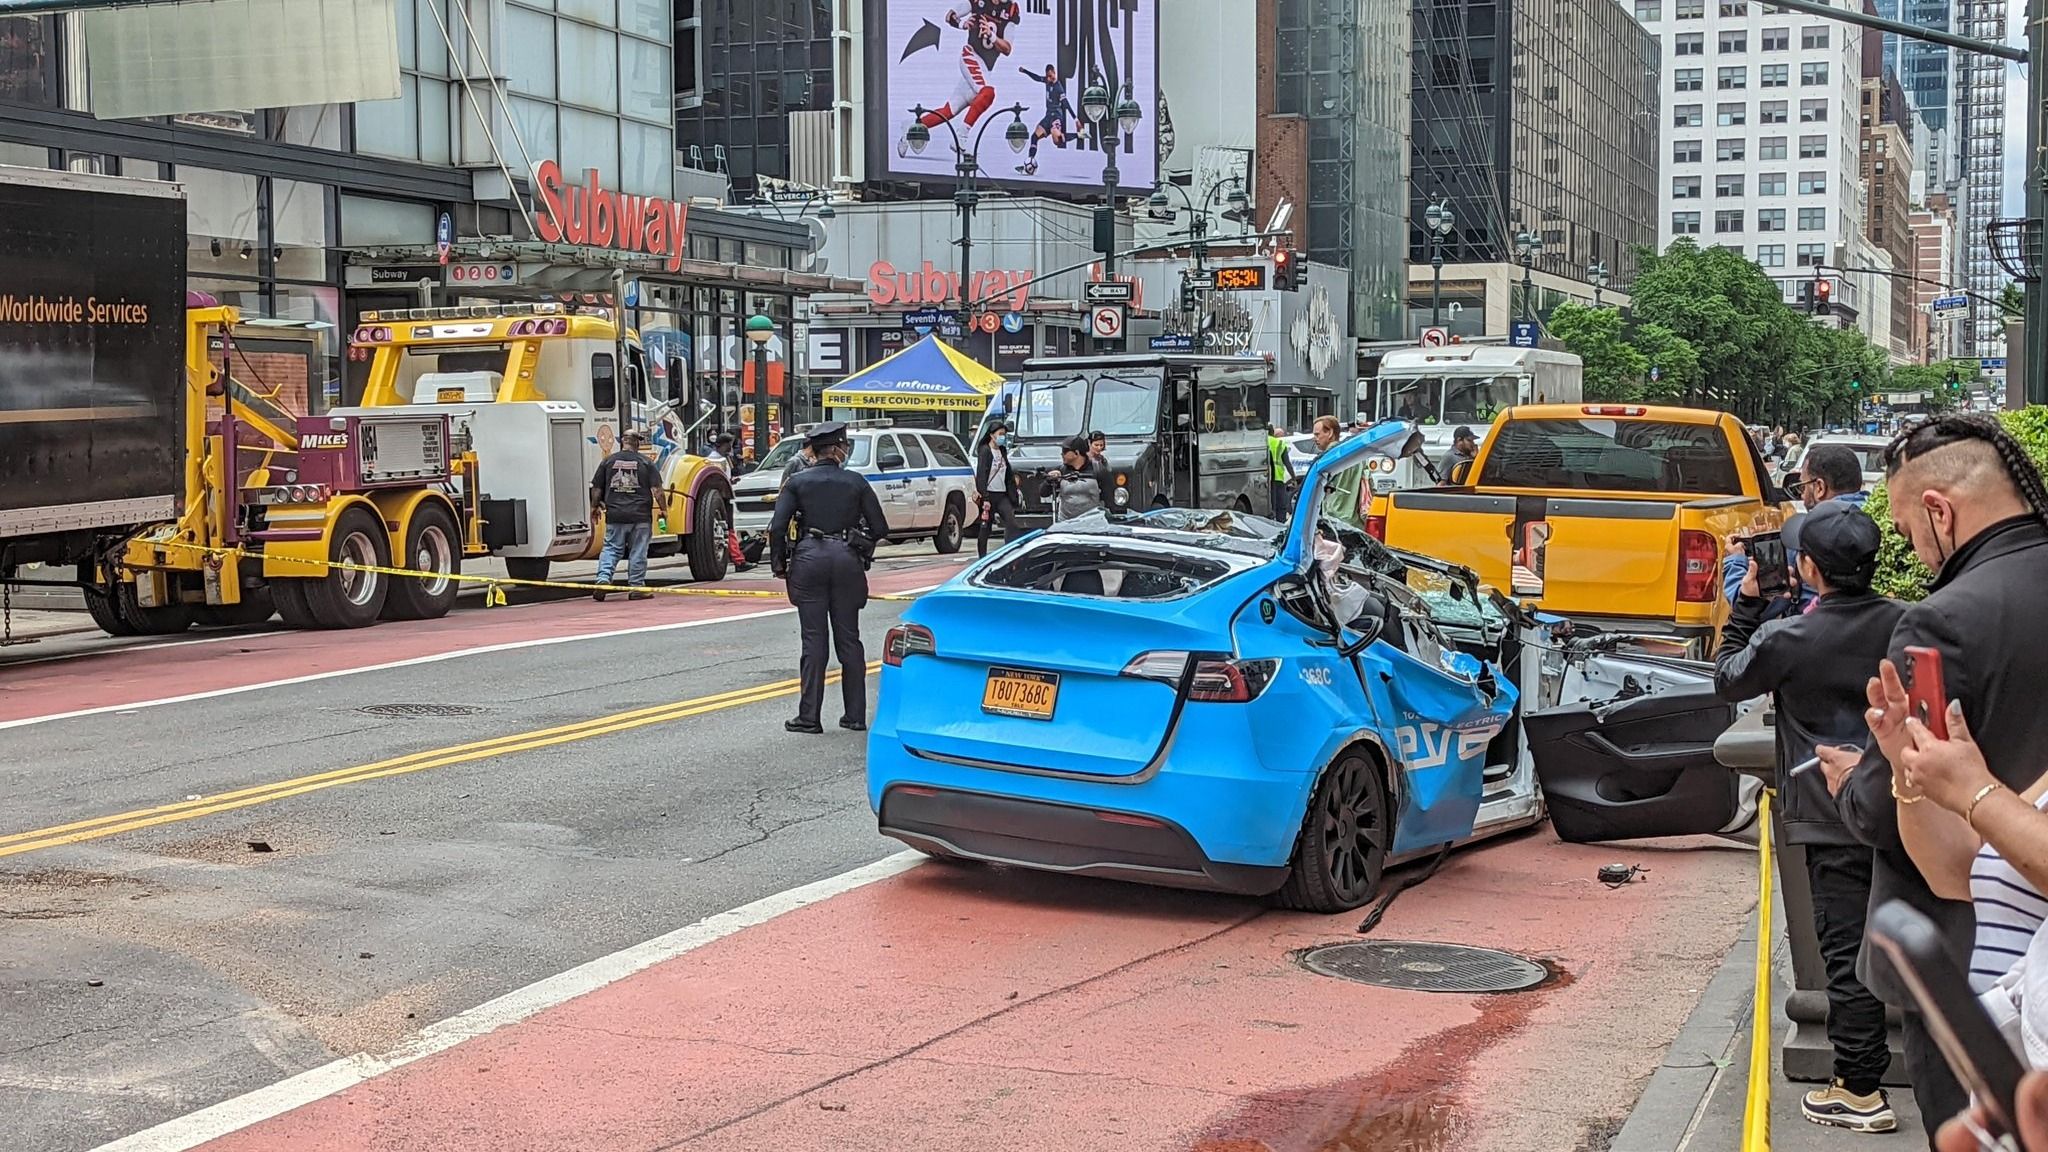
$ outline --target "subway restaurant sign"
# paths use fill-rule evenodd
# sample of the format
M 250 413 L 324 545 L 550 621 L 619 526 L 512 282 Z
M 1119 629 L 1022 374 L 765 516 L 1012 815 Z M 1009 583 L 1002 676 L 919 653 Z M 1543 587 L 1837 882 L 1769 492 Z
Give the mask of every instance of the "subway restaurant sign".
M 678 272 L 683 257 L 686 203 L 618 192 L 602 187 L 598 169 L 586 170 L 582 185 L 570 183 L 555 160 L 545 160 L 535 168 L 535 188 L 539 211 L 535 224 L 540 237 L 544 242 L 594 246 L 663 257 L 667 271 Z

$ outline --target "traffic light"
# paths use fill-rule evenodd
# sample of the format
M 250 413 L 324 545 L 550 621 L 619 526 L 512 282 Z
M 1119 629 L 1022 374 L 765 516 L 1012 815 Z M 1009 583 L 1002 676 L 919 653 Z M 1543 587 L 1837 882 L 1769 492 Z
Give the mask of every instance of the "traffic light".
M 1860 393 L 1861 389 L 1861 383 L 1860 378 L 1852 378 L 1850 382 L 1852 393 Z
M 1816 275 L 1812 287 L 1813 315 L 1827 315 L 1832 313 L 1832 282 L 1828 278 Z
M 1276 249 L 1273 255 L 1273 286 L 1276 291 L 1295 291 L 1299 284 L 1299 256 L 1294 249 Z

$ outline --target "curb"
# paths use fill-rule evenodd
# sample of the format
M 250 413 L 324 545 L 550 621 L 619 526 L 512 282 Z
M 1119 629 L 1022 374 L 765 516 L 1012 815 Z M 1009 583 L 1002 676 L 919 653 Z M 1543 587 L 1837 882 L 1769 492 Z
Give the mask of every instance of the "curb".
M 1746 1078 L 1746 1040 L 1750 1019 L 1757 944 L 1756 916 L 1752 915 L 1663 1057 L 1625 1123 L 1608 1148 L 1608 1152 L 1679 1152 L 1688 1145 L 1706 1110 L 1707 1103 L 1724 1077 Z

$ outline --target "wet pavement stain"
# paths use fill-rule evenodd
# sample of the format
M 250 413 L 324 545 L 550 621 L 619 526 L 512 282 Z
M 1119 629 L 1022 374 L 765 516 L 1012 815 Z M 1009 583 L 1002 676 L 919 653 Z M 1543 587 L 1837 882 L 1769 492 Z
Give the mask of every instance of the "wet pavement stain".
M 1458 1089 L 1470 1062 L 1480 1053 L 1519 1031 L 1553 991 L 1571 985 L 1572 977 L 1549 961 L 1538 961 L 1553 974 L 1545 983 L 1524 992 L 1475 997 L 1480 1015 L 1476 1020 L 1416 1039 L 1380 1069 L 1368 1074 L 1319 1085 L 1273 1091 L 1248 1097 L 1232 1113 L 1212 1123 L 1190 1152 L 1463 1152 L 1468 1123 Z

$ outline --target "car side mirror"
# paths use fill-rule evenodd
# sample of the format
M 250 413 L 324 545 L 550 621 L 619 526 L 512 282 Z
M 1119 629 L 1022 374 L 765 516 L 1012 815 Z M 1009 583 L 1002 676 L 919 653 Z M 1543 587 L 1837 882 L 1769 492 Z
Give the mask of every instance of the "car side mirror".
M 1396 455 L 1396 459 L 1405 459 L 1423 455 L 1425 450 L 1424 437 L 1419 430 L 1412 433 L 1405 441 L 1400 450 Z
M 1462 485 L 1468 482 L 1472 467 L 1473 461 L 1460 461 L 1454 464 L 1448 479 L 1450 484 Z
M 878 467 L 884 471 L 904 468 L 906 464 L 905 457 L 897 453 L 887 453 L 881 455 L 878 460 Z
M 1797 490 L 1801 485 L 1801 477 L 1799 472 L 1793 471 L 1783 474 L 1780 480 L 1780 486 L 1788 495 Z

